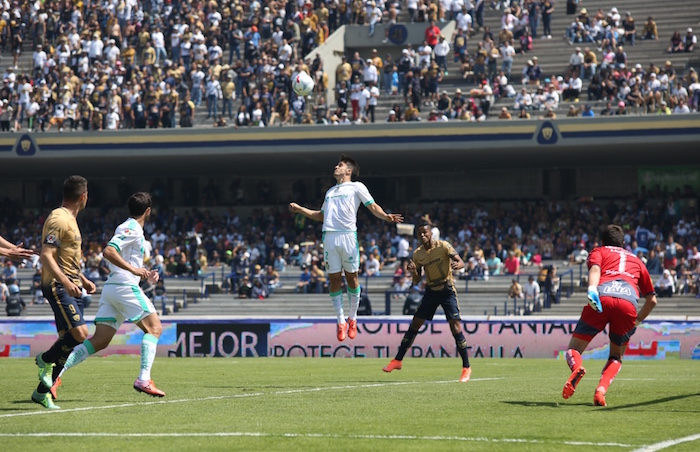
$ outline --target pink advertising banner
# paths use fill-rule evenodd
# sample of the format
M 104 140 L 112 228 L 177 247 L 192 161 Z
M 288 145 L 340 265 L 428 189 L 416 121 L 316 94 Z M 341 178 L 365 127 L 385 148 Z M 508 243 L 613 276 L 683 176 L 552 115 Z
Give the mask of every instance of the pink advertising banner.
M 390 358 L 394 356 L 410 322 L 410 318 L 368 317 L 359 319 L 357 338 L 339 343 L 335 337 L 335 319 L 321 318 L 298 319 L 270 318 L 243 319 L 239 318 L 197 318 L 170 320 L 166 317 L 163 321 L 163 333 L 158 344 L 158 355 L 181 357 L 196 356 L 223 357 L 319 357 Z M 575 324 L 574 319 L 519 319 L 491 317 L 464 321 L 463 326 L 468 344 L 470 357 L 501 358 L 558 358 L 566 348 Z M 662 359 L 673 356 L 688 359 L 700 359 L 700 321 L 645 321 L 632 336 L 626 359 Z M 0 320 L 0 357 L 30 357 L 49 348 L 56 338 L 55 324 L 50 320 Z M 443 320 L 425 324 L 406 357 L 457 357 L 455 344 L 447 323 Z M 133 324 L 128 323 L 121 326 L 112 343 L 102 354 L 139 354 L 143 332 Z M 594 339 L 584 356 L 592 358 L 608 358 L 607 332 L 603 332 Z

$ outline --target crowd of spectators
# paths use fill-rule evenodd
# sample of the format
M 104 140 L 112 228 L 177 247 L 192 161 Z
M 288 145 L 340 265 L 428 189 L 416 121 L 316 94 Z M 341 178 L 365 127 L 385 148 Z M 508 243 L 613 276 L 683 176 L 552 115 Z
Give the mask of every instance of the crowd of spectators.
M 522 266 L 539 265 L 547 261 L 562 261 L 570 265 L 581 264 L 580 253 L 597 246 L 597 234 L 602 226 L 611 223 L 621 224 L 625 231 L 625 246 L 646 261 L 651 274 L 659 275 L 667 268 L 678 281 L 675 288 L 697 291 L 700 232 L 700 216 L 694 203 L 698 197 L 688 188 L 670 193 L 646 191 L 627 199 L 600 201 L 585 199 L 569 202 L 537 200 L 508 203 L 446 203 L 400 207 L 411 224 L 427 213 L 434 226 L 434 234 L 451 242 L 467 264 L 463 278 L 487 279 L 489 275 L 518 274 Z M 262 282 L 263 296 L 269 295 L 281 284 L 280 277 L 292 266 L 301 267 L 309 276 L 296 287 L 299 292 L 322 292 L 328 289 L 323 269 L 320 224 L 277 207 L 252 209 L 248 218 L 241 218 L 233 206 L 218 214 L 198 209 L 182 210 L 162 209 L 145 226 L 145 232 L 150 241 L 150 264 L 165 277 L 197 278 L 213 269 L 228 274 L 230 287 L 237 291 L 245 275 L 252 290 L 257 278 Z M 395 274 L 418 244 L 414 238 L 400 235 L 394 227 L 380 222 L 362 209 L 360 213 L 361 274 L 370 278 L 382 274 Z M 104 280 L 109 273 L 102 251 L 123 214 L 120 208 L 88 209 L 78 217 L 83 237 L 85 274 L 91 279 Z M 0 235 L 14 242 L 22 242 L 35 249 L 40 247 L 41 225 L 49 210 L 6 216 L 8 223 L 0 225 Z
M 569 41 L 599 49 L 582 54 L 586 61 L 564 74 L 544 76 L 534 57 L 522 75 L 512 73 L 515 53 L 533 51 L 533 38 L 552 38 L 551 19 L 556 7 L 550 0 L 518 0 L 487 2 L 469 0 L 388 2 L 360 1 L 234 1 L 134 0 L 99 2 L 95 0 L 30 2 L 23 0 L 0 4 L 0 42 L 3 51 L 11 52 L 12 63 L 6 63 L 0 100 L 0 131 L 39 130 L 112 130 L 130 128 L 192 127 L 195 123 L 195 112 L 206 108 L 208 124 L 216 126 L 255 127 L 301 123 L 345 124 L 376 121 L 375 112 L 380 97 L 403 93 L 403 102 L 396 102 L 385 121 L 444 121 L 452 119 L 482 121 L 497 98 L 517 95 L 511 81 L 522 76 L 531 96 L 546 95 L 552 83 L 560 97 L 567 90 L 580 90 L 578 79 L 591 78 L 590 99 L 610 99 L 614 107 L 624 101 L 628 111 L 678 113 L 696 110 L 700 93 L 696 73 L 677 81 L 657 67 L 637 71 L 620 54 L 619 45 L 635 45 L 638 39 L 659 39 L 659 32 L 651 16 L 639 30 L 629 12 L 623 20 L 616 7 L 589 16 L 585 8 L 570 13 L 576 17 L 565 33 Z M 400 19 L 426 22 L 425 41 L 416 48 L 403 48 L 400 57 L 373 55 L 366 59 L 350 55 L 336 70 L 335 105 L 327 104 L 328 77 L 321 58 L 304 58 L 342 24 L 368 25 L 370 36 L 379 21 L 391 24 Z M 440 85 L 447 74 L 448 58 L 458 63 L 466 82 L 475 85 L 464 98 L 443 96 Z M 312 96 L 300 97 L 292 92 L 290 80 L 301 70 L 313 75 L 317 86 Z M 674 32 L 668 52 L 692 52 L 697 40 L 690 27 L 685 34 Z M 483 19 L 484 6 L 503 10 L 500 29 L 492 32 Z M 454 19 L 457 26 L 453 36 L 442 36 L 436 22 Z M 18 68 L 21 53 L 32 52 L 30 68 Z M 543 112 L 556 106 L 532 103 Z M 467 42 L 478 36 L 479 41 L 468 49 Z M 635 85 L 641 89 L 627 98 Z M 540 94 L 533 85 L 544 86 Z M 527 110 L 516 117 L 529 117 Z

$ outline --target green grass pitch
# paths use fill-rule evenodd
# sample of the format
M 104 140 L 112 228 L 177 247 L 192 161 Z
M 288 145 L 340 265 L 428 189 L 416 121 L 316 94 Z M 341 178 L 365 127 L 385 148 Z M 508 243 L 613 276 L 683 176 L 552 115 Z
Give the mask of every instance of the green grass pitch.
M 604 361 L 584 360 L 588 372 L 571 399 L 563 400 L 560 392 L 570 372 L 564 361 L 551 359 L 472 359 L 472 381 L 459 384 L 460 362 L 456 359 L 406 359 L 402 370 L 386 374 L 381 369 L 388 360 L 291 358 L 273 359 L 156 358 L 153 379 L 168 395 L 160 400 L 138 393 L 131 387 L 139 366 L 138 357 L 93 357 L 64 375 L 64 386 L 59 389 L 60 412 L 47 411 L 29 399 L 37 383 L 36 367 L 31 359 L 5 359 L 0 362 L 0 440 L 7 451 L 64 450 L 248 450 L 263 451 L 390 450 L 405 451 L 554 450 L 650 450 L 700 451 L 700 362 L 676 359 L 661 361 L 626 361 L 607 395 L 608 407 L 593 407 L 592 399 Z

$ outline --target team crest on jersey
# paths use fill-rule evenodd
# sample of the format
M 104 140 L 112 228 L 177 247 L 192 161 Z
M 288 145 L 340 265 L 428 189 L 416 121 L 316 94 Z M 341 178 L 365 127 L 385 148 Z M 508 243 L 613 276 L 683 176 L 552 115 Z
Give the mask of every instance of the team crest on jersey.
M 80 319 L 80 315 L 77 315 L 77 314 L 73 316 L 73 320 L 75 321 L 79 321 Z
M 46 236 L 45 241 L 46 244 L 55 244 L 56 240 L 56 236 L 54 234 L 50 234 Z
M 130 230 L 130 228 L 129 230 L 128 228 L 124 230 L 124 234 L 129 234 Z

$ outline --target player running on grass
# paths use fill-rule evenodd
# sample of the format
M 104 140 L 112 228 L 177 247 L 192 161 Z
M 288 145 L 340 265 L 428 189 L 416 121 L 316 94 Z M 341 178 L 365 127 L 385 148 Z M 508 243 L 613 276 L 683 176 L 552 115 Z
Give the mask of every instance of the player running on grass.
M 321 210 L 311 210 L 293 202 L 289 204 L 290 212 L 299 213 L 311 219 L 323 222 L 324 259 L 330 282 L 329 292 L 337 317 L 337 340 L 342 341 L 347 337 L 354 339 L 357 333 L 357 314 L 360 298 L 360 288 L 358 278 L 358 273 L 360 262 L 357 234 L 357 214 L 360 204 L 364 204 L 375 217 L 388 222 L 400 223 L 404 220 L 401 214 L 387 214 L 374 200 L 365 185 L 351 179 L 359 176 L 359 166 L 352 158 L 342 155 L 339 163 L 335 166 L 333 175 L 338 183 L 327 191 Z M 346 323 L 344 313 L 341 287 L 342 281 L 342 269 L 345 273 L 350 301 L 350 312 Z
M 151 213 L 151 196 L 143 191 L 131 196 L 128 201 L 130 218 L 117 227 L 114 235 L 104 250 L 104 256 L 109 262 L 110 274 L 103 288 L 95 321 L 96 327 L 94 335 L 75 348 L 68 358 L 62 373 L 77 365 L 95 353 L 107 347 L 121 324 L 127 319 L 137 324 L 144 332 L 141 344 L 141 366 L 140 373 L 133 386 L 136 390 L 153 396 L 164 397 L 165 393 L 156 387 L 151 378 L 151 370 L 156 353 L 156 346 L 162 331 L 162 327 L 156 310 L 150 299 L 146 297 L 139 285 L 141 278 L 155 284 L 159 278 L 158 271 L 143 268 L 144 248 L 144 238 L 143 227 Z M 51 390 L 55 397 L 55 388 L 61 383 L 59 379 Z
M 82 290 L 83 286 L 89 294 L 94 293 L 96 286 L 81 273 L 81 233 L 76 220 L 78 213 L 86 207 L 88 196 L 88 181 L 79 175 L 69 176 L 64 182 L 61 208 L 54 209 L 44 222 L 42 233 L 42 247 L 40 257 L 42 268 L 42 291 L 52 308 L 59 337 L 47 351 L 38 355 L 35 359 L 38 369 L 39 385 L 31 396 L 31 400 L 49 409 L 60 409 L 53 401 L 49 393 L 67 358 L 75 346 L 83 342 L 88 337 L 88 329 L 83 316 Z
M 603 369 L 599 384 L 594 395 L 594 405 L 599 406 L 606 406 L 605 395 L 611 383 L 621 368 L 621 361 L 631 336 L 637 327 L 651 312 L 657 304 L 654 286 L 644 263 L 633 254 L 624 249 L 624 232 L 619 225 L 607 225 L 602 234 L 602 246 L 594 249 L 589 256 L 588 261 L 589 272 L 588 305 L 584 306 L 580 319 L 577 324 L 566 352 L 566 359 L 572 373 L 563 389 L 563 398 L 567 399 L 573 395 L 576 387 L 586 372 L 582 364 L 581 355 L 593 338 L 609 324 L 610 351 L 608 360 Z M 641 292 L 646 300 L 641 310 L 637 314 L 637 301 Z
M 413 253 L 413 258 L 408 264 L 408 269 L 413 277 L 413 283 L 417 284 L 421 281 L 423 268 L 426 274 L 426 291 L 409 327 L 403 338 L 396 356 L 382 371 L 387 372 L 401 369 L 404 356 L 412 344 L 420 328 L 426 320 L 432 320 L 438 306 L 442 306 L 447 319 L 459 353 L 462 359 L 463 367 L 459 382 L 468 382 L 471 375 L 471 370 L 467 352 L 467 342 L 461 328 L 461 320 L 459 306 L 454 285 L 453 272 L 462 269 L 465 265 L 460 256 L 447 241 L 437 240 L 432 240 L 432 225 L 425 220 L 417 226 L 417 234 L 422 245 Z

